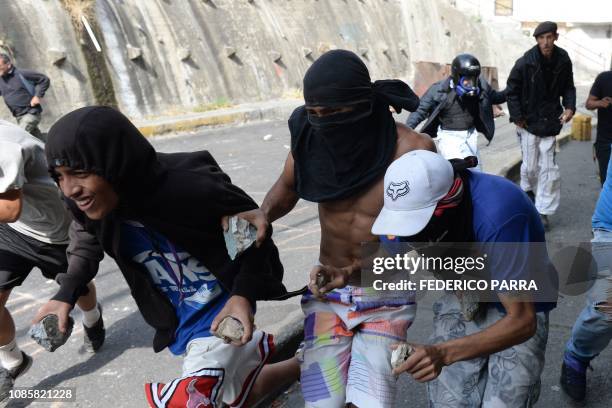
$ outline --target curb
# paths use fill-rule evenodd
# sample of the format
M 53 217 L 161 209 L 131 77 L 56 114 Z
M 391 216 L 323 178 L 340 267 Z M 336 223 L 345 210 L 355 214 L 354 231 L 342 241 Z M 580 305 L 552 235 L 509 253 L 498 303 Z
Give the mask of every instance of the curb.
M 274 337 L 275 349 L 274 353 L 271 358 L 269 363 L 276 363 L 293 357 L 303 339 L 304 331 L 304 317 L 301 308 L 292 312 L 283 320 L 273 325 L 263 328 L 267 332 L 272 333 Z M 273 391 L 264 397 L 253 406 L 256 408 L 262 408 L 271 406 L 273 402 L 288 389 L 292 386 L 289 384 Z
M 274 336 L 275 350 L 270 362 L 273 363 L 285 360 L 293 356 L 303 338 L 304 318 L 301 308 L 292 312 L 281 321 L 273 325 L 265 327 L 265 331 L 270 333 Z
M 256 104 L 238 106 L 233 108 L 216 110 L 202 113 L 185 115 L 179 119 L 174 118 L 162 119 L 158 121 L 150 121 L 148 124 L 145 120 L 140 125 L 136 120 L 136 126 L 145 137 L 150 137 L 164 135 L 171 133 L 187 132 L 195 130 L 201 127 L 213 126 L 232 125 L 264 120 L 286 120 L 291 114 L 296 107 L 304 102 L 297 100 L 281 100 L 272 102 L 266 106 L 261 107 Z

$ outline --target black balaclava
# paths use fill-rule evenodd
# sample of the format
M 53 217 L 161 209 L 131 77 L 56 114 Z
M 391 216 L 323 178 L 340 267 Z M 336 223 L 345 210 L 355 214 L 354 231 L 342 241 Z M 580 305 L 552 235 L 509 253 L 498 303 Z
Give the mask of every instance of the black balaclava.
M 321 202 L 343 199 L 354 195 L 383 176 L 396 151 L 397 135 L 395 120 L 389 109 L 390 105 L 399 113 L 403 108 L 413 112 L 418 107 L 419 99 L 406 83 L 398 80 L 387 80 L 371 83 L 369 72 L 362 60 L 352 52 L 344 50 L 334 50 L 326 53 L 314 62 L 304 76 L 304 92 L 305 104 L 294 111 L 289 120 L 289 127 L 291 135 L 291 149 L 295 164 L 295 189 L 301 198 L 315 202 Z M 352 107 L 353 111 L 320 117 L 306 113 L 306 107 Z

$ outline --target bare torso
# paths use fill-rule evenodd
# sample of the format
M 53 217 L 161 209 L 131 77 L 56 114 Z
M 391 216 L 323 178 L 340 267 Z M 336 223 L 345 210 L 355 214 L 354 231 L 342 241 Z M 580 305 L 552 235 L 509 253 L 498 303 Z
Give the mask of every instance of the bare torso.
M 351 265 L 358 261 L 361 256 L 361 243 L 377 241 L 377 237 L 371 234 L 371 228 L 383 205 L 383 176 L 360 195 L 346 199 L 327 203 L 320 203 L 318 207 L 321 230 L 321 237 L 319 261 L 324 265 L 343 267 Z M 436 150 L 429 136 L 417 133 L 403 125 L 398 123 L 398 141 L 394 159 L 409 151 L 419 149 Z M 351 276 L 350 284 L 358 284 L 358 276 Z

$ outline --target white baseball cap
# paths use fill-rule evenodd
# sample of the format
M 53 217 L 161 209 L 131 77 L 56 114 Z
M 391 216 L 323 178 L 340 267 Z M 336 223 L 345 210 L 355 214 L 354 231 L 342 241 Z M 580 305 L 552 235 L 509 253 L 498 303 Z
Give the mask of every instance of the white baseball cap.
M 422 231 L 429 222 L 439 201 L 449 192 L 454 180 L 454 171 L 449 161 L 437 153 L 425 150 L 415 150 L 405 154 L 396 160 L 388 167 L 384 179 L 384 206 L 372 227 L 372 234 L 379 235 L 412 236 Z

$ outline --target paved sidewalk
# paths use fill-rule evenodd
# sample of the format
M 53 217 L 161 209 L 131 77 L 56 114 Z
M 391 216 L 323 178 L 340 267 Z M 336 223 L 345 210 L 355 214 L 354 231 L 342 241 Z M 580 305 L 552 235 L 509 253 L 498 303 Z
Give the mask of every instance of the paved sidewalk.
M 227 108 L 197 113 L 198 112 L 175 115 L 164 116 L 153 119 L 143 119 L 134 121 L 135 124 L 143 134 L 148 137 L 160 135 L 168 133 L 175 133 L 192 131 L 200 127 L 209 126 L 235 125 L 243 123 L 265 120 L 287 120 L 293 110 L 303 102 L 297 99 L 280 99 L 268 101 L 242 104 Z

